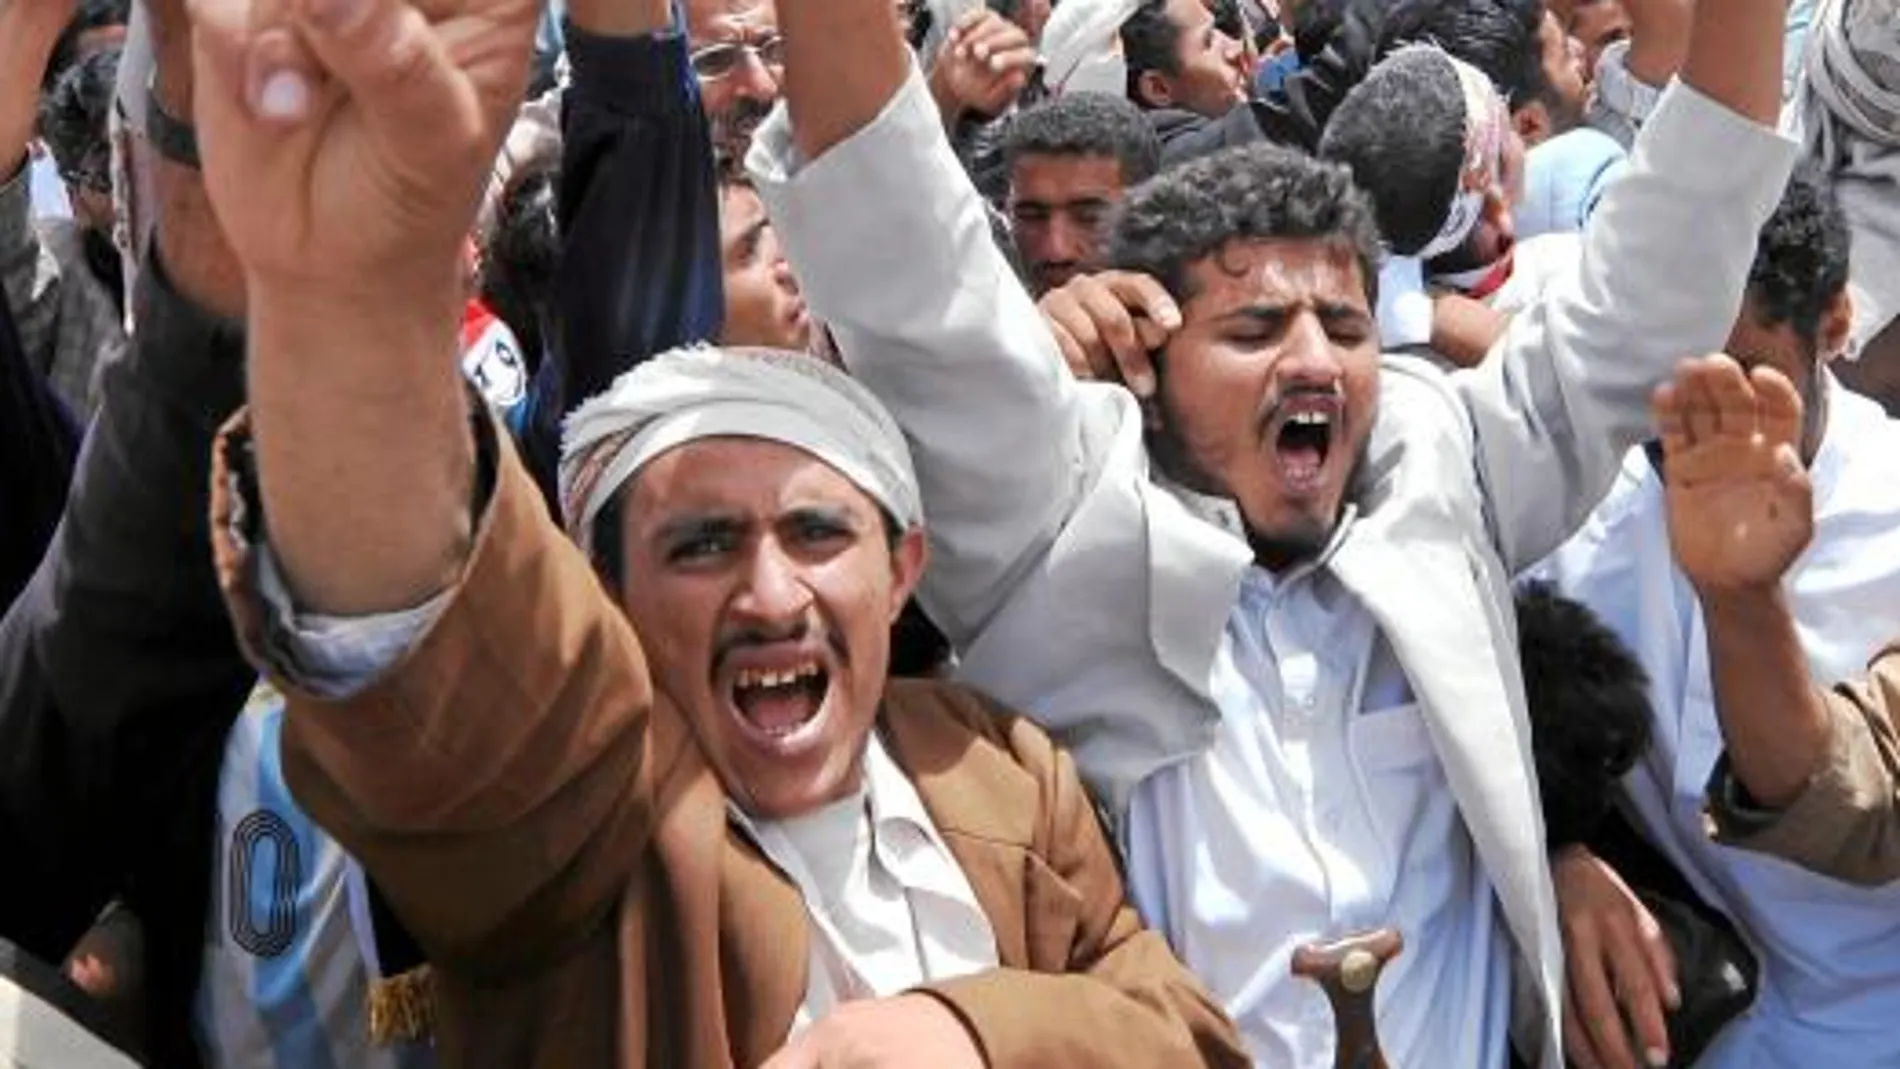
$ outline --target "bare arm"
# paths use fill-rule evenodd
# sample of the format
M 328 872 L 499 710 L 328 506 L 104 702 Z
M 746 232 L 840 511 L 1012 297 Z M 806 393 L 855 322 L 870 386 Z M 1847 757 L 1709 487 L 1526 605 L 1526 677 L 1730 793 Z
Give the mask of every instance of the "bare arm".
M 798 149 L 806 160 L 813 160 L 875 119 L 906 79 L 912 62 L 898 25 L 895 6 L 886 0 L 785 0 L 780 5 L 780 22 L 786 45 L 785 93 Z
M 1783 809 L 1798 798 L 1829 755 L 1832 723 L 1820 692 L 1813 686 L 1790 611 L 1778 585 L 1702 595 L 1711 677 L 1729 762 L 1734 776 L 1758 805 L 1773 810 Z

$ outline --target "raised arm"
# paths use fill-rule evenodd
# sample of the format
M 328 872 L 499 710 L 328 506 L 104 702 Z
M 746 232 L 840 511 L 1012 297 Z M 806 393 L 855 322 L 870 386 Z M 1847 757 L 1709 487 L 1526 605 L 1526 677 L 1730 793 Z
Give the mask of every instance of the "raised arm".
M 1015 576 L 1052 544 L 1084 484 L 1081 397 L 1033 304 L 994 243 L 982 202 L 952 153 L 923 80 L 912 68 L 888 0 L 787 0 L 779 10 L 787 47 L 788 128 L 783 111 L 759 130 L 751 167 L 815 316 L 832 328 L 847 365 L 895 415 L 910 439 L 929 514 L 934 558 L 919 599 L 953 643 L 966 645 L 1003 600 Z
M 432 963 L 465 978 L 515 977 L 567 952 L 608 915 L 649 829 L 647 719 L 654 700 L 636 640 L 577 550 L 563 537 L 496 425 L 465 393 L 456 370 L 460 248 L 506 122 L 518 106 L 537 9 L 536 0 L 461 0 L 419 9 L 399 0 L 304 0 L 267 12 L 251 0 L 202 0 L 193 7 L 199 89 L 196 107 L 208 184 L 249 282 L 251 435 L 233 434 L 219 447 L 213 532 L 239 635 L 271 667 L 288 695 L 283 767 L 298 801 L 362 863 Z
M 556 280 L 556 337 L 534 385 L 523 450 L 538 481 L 552 500 L 563 416 L 642 360 L 668 349 L 717 337 L 723 316 L 718 197 L 709 127 L 700 103 L 683 32 L 674 30 L 666 0 L 611 4 L 585 0 L 569 7 L 572 82 L 562 100 L 563 146 L 559 203 L 562 252 Z
M 153 920 L 202 916 L 207 902 L 218 775 L 227 731 L 255 677 L 235 646 L 211 565 L 207 520 L 212 436 L 242 400 L 243 342 L 233 318 L 242 312 L 243 287 L 195 170 L 154 160 L 156 242 L 133 295 L 141 326 L 125 359 L 108 366 L 101 379 L 100 406 L 77 464 L 65 513 L 36 574 L 0 626 L 0 841 L 11 875 L 0 883 L 0 932 L 44 959 L 60 960 L 113 894 Z M 203 952 L 203 931 L 192 924 L 165 923 L 147 932 L 152 1061 L 169 1065 L 193 1057 L 189 1023 L 194 977 Z M 158 65 L 153 90 L 172 114 L 190 113 L 189 31 L 180 1 L 164 0 L 145 7 Z
M 1719 840 L 1774 854 L 1837 878 L 1869 884 L 1900 880 L 1900 743 L 1889 715 L 1900 657 L 1890 652 L 1877 662 L 1869 682 L 1824 690 L 1813 682 L 1783 586 L 1785 574 L 1809 543 L 1813 528 L 1812 485 L 1798 458 L 1802 402 L 1789 382 L 1768 370 L 1746 375 L 1729 360 L 1718 358 L 1690 364 L 1656 398 L 1664 452 L 1672 550 L 1704 609 L 1710 675 L 1726 752 L 1711 781 L 1709 810 Z
M 0 3 L 0 283 L 31 367 L 43 374 L 51 367 L 59 326 L 59 275 L 50 257 L 45 255 L 32 227 L 27 147 L 34 134 L 42 76 L 59 35 L 75 11 L 72 0 L 6 0 Z
M 1551 287 L 1540 302 L 1513 318 L 1494 357 L 1455 378 L 1471 417 L 1494 538 L 1513 569 L 1531 565 L 1569 536 L 1605 492 L 1626 450 L 1649 433 L 1649 395 L 1679 360 L 1720 349 L 1739 311 L 1760 228 L 1779 201 L 1796 155 L 1796 146 L 1776 134 L 1784 0 L 1727 0 L 1698 6 L 1693 41 L 1680 85 L 1671 90 L 1637 142 L 1628 175 L 1611 189 L 1586 227 L 1581 266 L 1573 282 Z

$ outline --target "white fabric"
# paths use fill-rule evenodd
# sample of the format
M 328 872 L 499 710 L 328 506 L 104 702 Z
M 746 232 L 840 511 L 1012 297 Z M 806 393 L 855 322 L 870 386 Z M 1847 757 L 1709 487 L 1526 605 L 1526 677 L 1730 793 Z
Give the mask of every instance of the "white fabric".
M 794 1031 L 823 1017 L 840 1002 L 896 995 L 925 983 L 971 975 L 999 965 L 994 933 L 964 873 L 945 844 L 912 785 L 873 732 L 866 751 L 864 788 L 859 794 L 814 813 L 788 820 L 754 822 L 734 805 L 731 818 L 799 889 L 813 925 L 807 991 L 794 1023 Z
M 1580 271 L 1585 246 L 1581 235 L 1572 231 L 1541 235 L 1518 243 L 1513 249 L 1511 274 L 1507 280 L 1487 302 L 1495 310 L 1507 313 L 1520 312 L 1536 304 L 1556 285 L 1573 285 Z
M 1140 411 L 1126 390 L 1073 380 L 1035 306 L 991 240 L 983 204 L 949 147 L 922 80 L 915 76 L 876 119 L 813 162 L 799 159 L 783 109 L 761 126 L 748 161 L 809 302 L 834 329 L 847 365 L 898 418 L 912 446 L 931 519 L 933 558 L 920 598 L 963 655 L 959 676 L 1051 728 L 1119 820 L 1146 779 L 1210 749 L 1224 724 L 1213 690 L 1217 652 L 1253 556 L 1244 540 L 1150 480 Z M 1682 86 L 1666 96 L 1621 181 L 1592 218 L 1581 280 L 1516 319 L 1486 366 L 1449 377 L 1403 357 L 1387 360 L 1377 421 L 1355 493 L 1361 514 L 1328 568 L 1378 622 L 1417 695 L 1425 728 L 1531 983 L 1513 1007 L 1534 1034 L 1533 1063 L 1557 1069 L 1562 956 L 1532 773 L 1508 575 L 1555 549 L 1604 493 L 1626 449 L 1648 430 L 1648 394 L 1684 354 L 1715 350 L 1727 337 L 1762 225 L 1778 201 L 1796 154 L 1792 144 Z M 1270 914 L 1279 904 L 1246 887 L 1248 907 Z M 1206 975 L 1219 961 L 1189 954 L 1186 964 Z M 1255 948 L 1231 945 L 1206 954 L 1251 954 Z M 1231 1005 L 1245 993 L 1215 989 Z
M 1380 982 L 1377 1005 L 1381 1043 L 1393 1065 L 1493 1069 L 1506 1063 L 1510 1002 L 1509 943 L 1497 923 L 1491 887 L 1480 869 L 1418 705 L 1372 615 L 1326 571 L 1324 561 L 1276 581 L 1259 568 L 1248 571 L 1215 659 L 1212 689 L 1222 717 L 1211 748 L 1146 780 L 1136 789 L 1127 829 L 1129 887 L 1142 913 L 1226 1000 L 1256 1065 L 1322 1067 L 1333 1063 L 1336 1028 L 1324 994 L 1315 984 L 1285 982 L 1294 952 L 1303 945 L 1388 925 L 1403 931 L 1408 945 Z
M 1856 311 L 1847 355 L 1854 357 L 1900 314 L 1900 3 L 1895 0 L 1859 0 L 1849 7 L 1844 0 L 1820 0 L 1809 29 L 1804 72 L 1787 115 L 1788 126 L 1805 142 L 1808 154 L 1828 170 L 1852 230 L 1853 242 L 1850 290 Z
M 1638 656 L 1652 681 L 1651 695 L 1657 717 L 1652 751 L 1625 781 L 1643 829 L 1707 901 L 1730 916 L 1761 961 L 1761 994 L 1755 1006 L 1726 1030 L 1697 1066 L 1718 1069 L 1818 1066 L 1858 1069 L 1900 1064 L 1900 884 L 1866 890 L 1827 879 L 1778 860 L 1711 842 L 1702 820 L 1705 788 L 1723 744 L 1709 673 L 1703 619 L 1696 597 L 1670 556 L 1663 487 L 1643 453 L 1632 452 L 1614 491 L 1581 532 L 1541 570 L 1567 593 L 1591 606 Z M 1856 677 L 1900 629 L 1900 430 L 1871 403 L 1828 380 L 1829 424 L 1812 469 L 1816 526 L 1814 540 L 1785 581 L 1791 608 L 1815 680 Z
M 920 526 L 923 520 L 915 475 L 901 431 L 875 398 L 843 372 L 808 355 L 776 351 L 699 348 L 669 351 L 642 363 L 572 413 L 565 423 L 559 494 L 570 535 L 590 554 L 593 523 L 602 509 L 640 468 L 673 448 L 707 437 L 751 437 L 788 444 L 825 461 L 882 505 L 904 527 Z
M 1046 87 L 1053 93 L 1082 91 L 1101 92 L 1120 97 L 1127 94 L 1127 72 L 1119 31 L 1140 6 L 1141 0 L 1064 0 L 1056 4 L 1044 29 L 1041 45 Z
M 1382 344 L 1389 352 L 1430 345 L 1435 314 L 1432 296 L 1425 285 L 1423 263 L 1416 257 L 1389 256 L 1381 266 L 1378 304 L 1376 314 Z

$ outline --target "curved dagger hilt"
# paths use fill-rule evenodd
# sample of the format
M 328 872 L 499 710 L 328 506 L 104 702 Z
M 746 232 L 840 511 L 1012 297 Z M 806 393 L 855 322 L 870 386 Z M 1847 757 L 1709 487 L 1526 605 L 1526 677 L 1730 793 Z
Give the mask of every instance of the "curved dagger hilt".
M 1388 1069 L 1376 1032 L 1375 997 L 1378 980 L 1387 965 L 1403 951 L 1403 938 L 1397 930 L 1388 928 L 1350 936 L 1331 943 L 1309 945 L 1296 951 L 1290 968 L 1294 975 L 1315 981 L 1324 989 L 1333 1009 L 1337 1039 L 1335 1069 Z

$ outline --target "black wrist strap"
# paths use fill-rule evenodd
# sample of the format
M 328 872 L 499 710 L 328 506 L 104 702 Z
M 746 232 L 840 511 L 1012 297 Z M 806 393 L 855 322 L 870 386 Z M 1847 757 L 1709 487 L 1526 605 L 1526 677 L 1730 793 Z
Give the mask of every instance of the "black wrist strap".
M 147 101 L 145 131 L 148 142 L 160 156 L 184 167 L 200 170 L 201 164 L 195 130 L 189 123 L 179 120 L 164 110 L 154 89 L 148 89 L 146 96 Z

